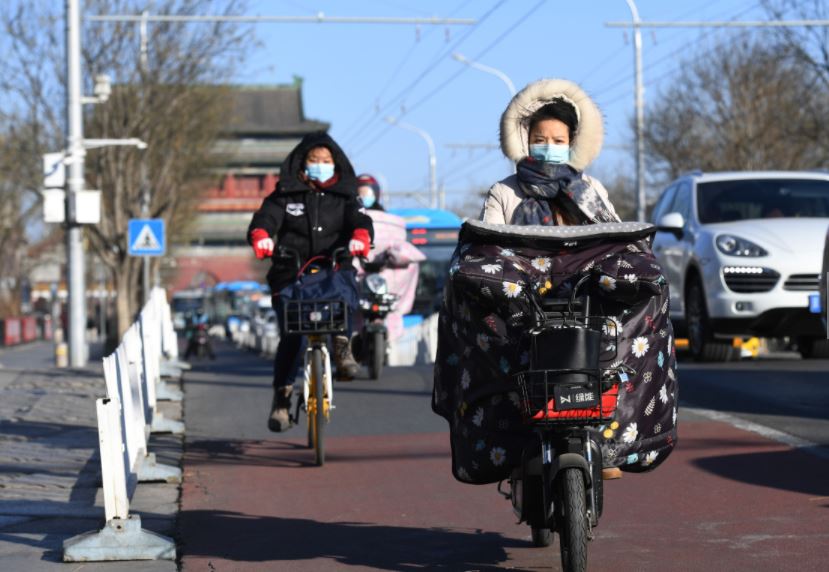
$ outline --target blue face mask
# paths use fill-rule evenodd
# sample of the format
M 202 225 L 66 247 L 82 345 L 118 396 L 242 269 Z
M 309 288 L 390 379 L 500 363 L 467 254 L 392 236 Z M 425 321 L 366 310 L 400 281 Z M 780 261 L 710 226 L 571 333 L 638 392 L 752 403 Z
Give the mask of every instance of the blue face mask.
M 563 144 L 559 145 L 553 144 L 534 144 L 529 146 L 530 156 L 539 161 L 559 164 L 566 163 L 570 158 L 570 146 Z
M 375 196 L 373 195 L 368 195 L 366 196 L 362 196 L 361 195 L 360 200 L 362 204 L 365 208 L 370 208 L 375 204 L 376 200 Z
M 305 173 L 308 178 L 320 182 L 326 182 L 334 176 L 335 170 L 335 165 L 332 163 L 308 163 L 305 168 Z

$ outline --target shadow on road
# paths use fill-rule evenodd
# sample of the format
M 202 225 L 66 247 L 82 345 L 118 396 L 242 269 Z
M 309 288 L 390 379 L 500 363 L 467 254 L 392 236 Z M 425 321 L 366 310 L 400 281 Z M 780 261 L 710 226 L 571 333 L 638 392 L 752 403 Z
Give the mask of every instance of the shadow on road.
M 696 460 L 693 463 L 700 468 L 713 474 L 740 482 L 815 496 L 829 496 L 829 469 L 825 461 L 797 450 L 765 452 L 709 457 Z
M 224 440 L 201 440 L 187 444 L 185 463 L 190 466 L 223 464 L 291 468 L 315 467 L 313 451 L 302 443 L 285 441 L 253 440 L 232 441 Z M 438 459 L 449 458 L 449 452 L 442 448 L 433 450 L 407 451 L 376 451 L 371 454 L 340 452 L 332 450 L 326 452 L 326 464 L 423 459 Z
M 204 531 L 197 535 L 192 535 L 181 549 L 185 557 L 201 556 L 240 562 L 269 562 L 276 569 L 291 562 L 313 559 L 330 559 L 342 565 L 361 566 L 384 570 L 481 570 L 494 569 L 507 560 L 506 548 L 530 546 L 493 532 L 451 530 L 436 528 L 412 528 L 344 522 L 325 523 L 306 519 L 252 516 L 234 512 L 201 510 L 181 512 L 182 529 Z

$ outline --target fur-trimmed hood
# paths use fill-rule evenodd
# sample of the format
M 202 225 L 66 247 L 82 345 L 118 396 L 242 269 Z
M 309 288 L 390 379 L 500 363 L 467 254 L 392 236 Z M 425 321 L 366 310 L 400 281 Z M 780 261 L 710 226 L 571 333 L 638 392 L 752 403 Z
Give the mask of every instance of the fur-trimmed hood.
M 602 147 L 604 131 L 602 115 L 594 101 L 577 85 L 571 81 L 560 79 L 547 79 L 531 83 L 514 96 L 501 118 L 500 129 L 500 143 L 504 155 L 516 163 L 528 155 L 528 122 L 531 115 L 542 106 L 557 98 L 561 98 L 570 103 L 575 107 L 579 122 L 572 141 L 569 165 L 582 171 L 597 157 Z

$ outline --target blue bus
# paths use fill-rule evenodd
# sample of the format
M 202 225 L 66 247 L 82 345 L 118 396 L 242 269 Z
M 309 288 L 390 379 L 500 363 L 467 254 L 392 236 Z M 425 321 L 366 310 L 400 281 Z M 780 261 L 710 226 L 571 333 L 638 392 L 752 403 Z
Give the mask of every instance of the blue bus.
M 457 245 L 462 219 L 450 211 L 437 209 L 415 208 L 401 208 L 397 209 L 389 209 L 389 213 L 402 217 L 406 221 L 407 239 L 425 254 L 427 259 L 420 264 L 420 270 L 414 305 L 410 313 L 427 316 L 439 310 L 443 289 L 448 273 L 451 257 Z

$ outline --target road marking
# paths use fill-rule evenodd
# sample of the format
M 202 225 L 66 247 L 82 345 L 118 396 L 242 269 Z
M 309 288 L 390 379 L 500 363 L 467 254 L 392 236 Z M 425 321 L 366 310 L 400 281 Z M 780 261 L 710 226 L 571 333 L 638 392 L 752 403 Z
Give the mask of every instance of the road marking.
M 726 413 L 709 409 L 685 406 L 682 409 L 709 419 L 726 423 L 736 428 L 755 433 L 767 438 L 824 459 L 829 459 L 829 450 L 816 443 L 778 430 L 767 426 L 763 425 Z

